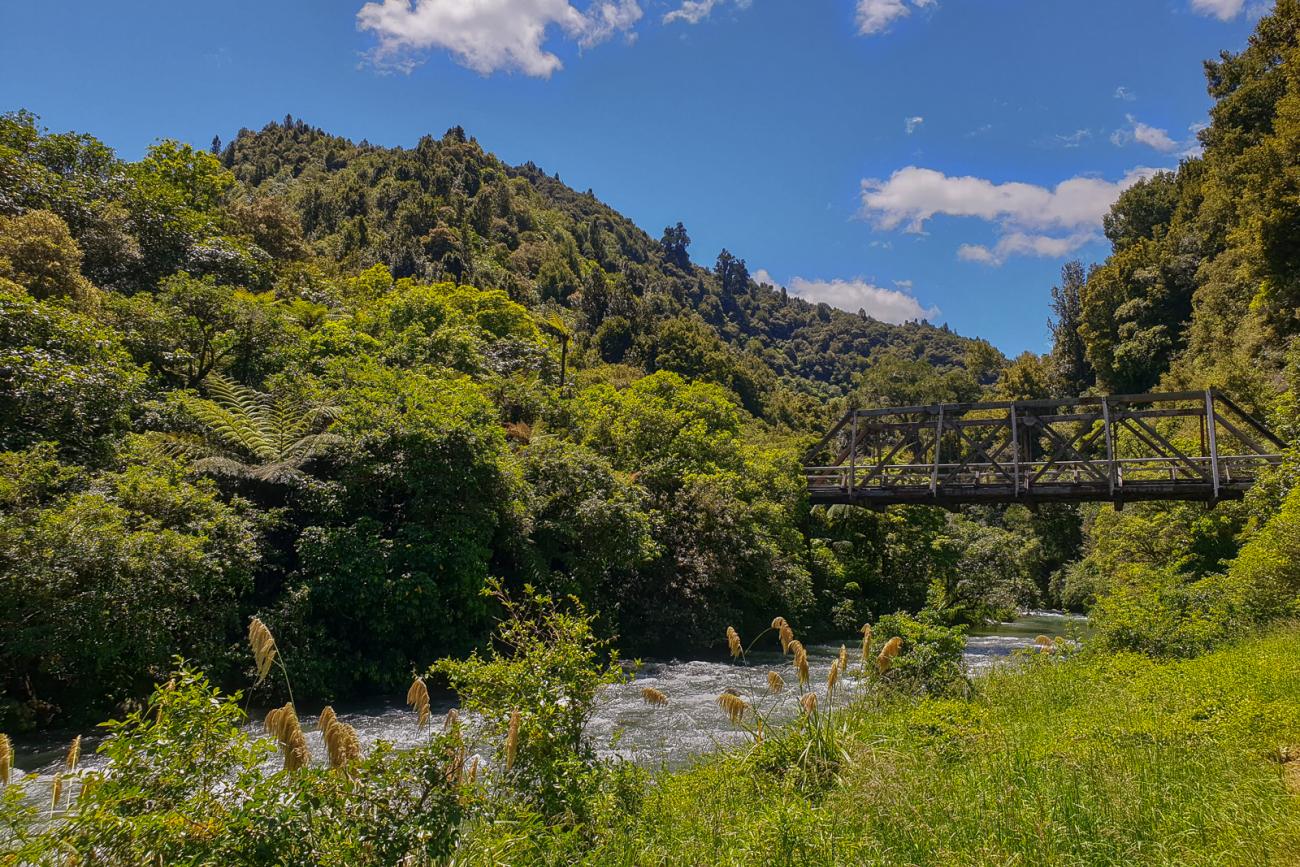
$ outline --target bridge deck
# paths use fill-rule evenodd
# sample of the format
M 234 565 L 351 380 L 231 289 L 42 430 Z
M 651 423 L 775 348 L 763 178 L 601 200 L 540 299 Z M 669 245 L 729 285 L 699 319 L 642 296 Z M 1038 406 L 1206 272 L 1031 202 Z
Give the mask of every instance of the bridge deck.
M 879 507 L 902 504 L 953 506 L 976 503 L 1184 500 L 1207 501 L 1241 498 L 1264 468 L 1279 463 L 1283 442 L 1219 391 L 1129 395 L 1058 400 L 934 405 L 850 411 L 807 455 L 805 471 L 813 504 L 854 504 Z

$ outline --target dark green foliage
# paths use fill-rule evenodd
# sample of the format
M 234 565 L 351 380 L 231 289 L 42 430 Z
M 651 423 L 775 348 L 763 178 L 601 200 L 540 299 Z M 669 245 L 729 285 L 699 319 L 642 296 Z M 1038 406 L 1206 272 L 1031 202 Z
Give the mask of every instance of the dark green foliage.
M 144 382 L 143 372 L 130 360 L 119 335 L 88 317 L 57 302 L 38 302 L 18 285 L 0 278 L 0 448 L 21 449 L 43 439 L 58 442 L 63 453 L 87 459 L 102 452 L 106 438 L 123 433 Z
M 167 460 L 127 461 L 113 470 L 95 473 L 58 462 L 49 446 L 0 454 L 0 596 L 8 601 L 0 609 L 0 668 L 8 701 L 0 710 L 44 721 L 60 714 L 83 717 L 88 710 L 138 697 L 167 671 L 172 655 L 179 652 L 205 659 L 218 671 L 231 672 L 227 641 L 243 627 L 237 601 L 249 591 L 259 558 L 259 517 L 239 501 L 223 502 L 211 484 L 187 481 L 183 467 Z
M 280 613 L 293 625 L 286 638 L 309 648 L 317 666 L 301 674 L 305 689 L 352 692 L 397 687 L 414 662 L 426 660 L 439 649 L 466 650 L 481 638 L 488 610 L 480 597 L 498 531 L 512 508 L 512 483 L 499 466 L 505 441 L 488 400 L 468 379 L 436 379 L 367 361 L 337 366 L 321 385 L 339 411 L 332 433 L 343 441 L 324 471 L 338 491 L 302 518 L 306 526 L 296 544 L 301 567 L 292 579 Z

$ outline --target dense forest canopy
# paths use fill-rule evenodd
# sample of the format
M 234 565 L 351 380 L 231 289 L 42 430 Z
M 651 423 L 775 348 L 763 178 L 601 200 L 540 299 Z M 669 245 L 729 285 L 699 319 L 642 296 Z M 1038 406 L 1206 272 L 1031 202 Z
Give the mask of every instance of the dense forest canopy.
M 408 149 L 355 144 L 289 118 L 206 150 L 164 139 L 139 162 L 124 162 L 91 135 L 47 132 L 30 113 L 0 118 L 0 492 L 0 575 L 9 604 L 0 615 L 5 727 L 23 728 L 133 700 L 181 653 L 222 679 L 240 674 L 240 629 L 254 613 L 274 623 L 303 690 L 326 697 L 394 687 L 415 667 L 482 642 L 492 619 L 480 592 L 490 576 L 578 595 L 602 615 L 602 628 L 630 649 L 713 644 L 722 621 L 747 622 L 778 609 L 810 623 L 853 624 L 871 611 L 921 605 L 931 580 L 956 568 L 942 517 L 810 516 L 796 455 L 847 400 L 887 402 L 903 392 L 968 397 L 993 381 L 1004 359 L 990 346 L 919 321 L 898 326 L 804 301 L 751 279 L 744 261 L 723 250 L 711 269 L 692 264 L 688 231 L 678 223 L 656 240 L 588 194 L 576 193 L 534 166 L 507 167 L 457 128 Z
M 597 200 L 530 165 L 506 166 L 458 127 L 404 149 L 350 142 L 290 117 L 206 150 L 164 139 L 137 162 L 124 161 L 91 135 L 49 132 L 23 111 L 0 117 L 0 594 L 0 728 L 19 729 L 78 717 L 135 700 L 183 654 L 223 683 L 247 671 L 239 639 L 253 614 L 271 624 L 305 696 L 327 698 L 395 688 L 435 658 L 482 645 L 495 613 L 481 591 L 494 579 L 581 598 L 623 649 L 651 651 L 717 645 L 727 623 L 751 631 L 779 611 L 804 633 L 847 632 L 884 613 L 923 610 L 933 622 L 973 621 L 1035 603 L 1093 609 L 1099 633 L 1116 646 L 1191 653 L 1252 622 L 1294 609 L 1299 511 L 1293 456 L 1244 503 L 1194 506 L 908 509 L 809 508 L 798 456 L 845 407 L 1214 387 L 1227 390 L 1295 442 L 1300 218 L 1300 3 L 1281 0 L 1245 49 L 1205 65 L 1213 107 L 1200 154 L 1125 191 L 1104 221 L 1113 253 L 1092 267 L 1070 262 L 1049 294 L 1053 349 L 1008 360 L 990 345 L 923 322 L 889 325 L 756 283 L 743 260 L 723 249 L 710 269 L 692 262 L 688 229 L 677 223 L 655 239 Z

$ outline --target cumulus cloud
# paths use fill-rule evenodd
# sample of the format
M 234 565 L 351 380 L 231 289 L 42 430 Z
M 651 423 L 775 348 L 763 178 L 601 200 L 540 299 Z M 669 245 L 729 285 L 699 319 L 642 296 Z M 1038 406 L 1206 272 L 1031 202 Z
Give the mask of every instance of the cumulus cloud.
M 858 0 L 856 10 L 857 22 L 859 33 L 863 35 L 872 35 L 884 32 L 896 21 L 910 15 L 914 9 L 924 8 L 935 5 L 936 0 Z
M 372 62 L 381 67 L 408 71 L 418 64 L 421 52 L 437 49 L 448 51 L 463 65 L 484 75 L 503 70 L 519 71 L 531 76 L 548 77 L 563 66 L 560 58 L 543 46 L 553 28 L 585 49 L 599 43 L 617 33 L 629 31 L 643 15 L 637 0 L 597 0 L 581 12 L 567 0 L 381 0 L 366 3 L 357 14 L 357 28 L 373 33 L 378 42 L 370 55 Z
M 1117 146 L 1123 146 L 1134 142 L 1148 146 L 1162 153 L 1170 153 L 1187 148 L 1186 144 L 1181 144 L 1173 139 L 1166 130 L 1138 121 L 1131 113 L 1127 118 L 1129 126 L 1115 131 L 1111 137 L 1111 142 Z
M 1136 168 L 1117 181 L 1079 175 L 1061 182 L 1053 188 L 1018 182 L 997 183 L 977 176 L 953 177 L 932 169 L 909 166 L 895 172 L 888 180 L 866 179 L 861 184 L 862 215 L 873 222 L 877 229 L 889 231 L 901 228 L 914 233 L 924 232 L 927 221 L 938 215 L 975 218 L 998 225 L 1001 238 L 993 248 L 965 244 L 958 253 L 962 259 L 998 265 L 1012 255 L 1063 256 L 1083 245 L 1100 229 L 1102 218 L 1123 190 L 1159 171 L 1152 168 Z
M 1135 101 L 1137 97 L 1135 93 L 1130 90 L 1125 86 L 1122 85 L 1117 87 L 1114 93 L 1114 98 L 1123 101 L 1130 102 Z
M 1245 6 L 1245 0 L 1191 0 L 1191 8 L 1199 14 L 1216 17 L 1223 21 L 1228 21 L 1240 14 Z
M 898 324 L 913 320 L 933 319 L 941 313 L 935 306 L 924 307 L 910 292 L 912 281 L 896 281 L 897 289 L 883 288 L 861 278 L 849 280 L 843 279 L 820 280 L 795 276 L 785 286 L 792 294 L 814 303 L 823 303 L 853 313 L 863 310 L 869 316 L 883 322 Z M 781 285 L 765 270 L 760 269 L 752 275 L 757 282 Z
M 722 4 L 725 0 L 683 0 L 680 7 L 665 14 L 663 18 L 664 24 L 680 21 L 690 24 L 695 24 L 708 17 L 715 7 Z M 735 5 L 740 9 L 748 8 L 751 4 L 751 0 L 735 0 Z
M 911 117 L 905 118 L 905 129 L 907 134 L 910 135 L 914 133 L 916 129 L 924 123 L 924 117 L 920 116 L 915 116 Z
M 1021 232 L 1016 231 L 1002 236 L 993 248 L 984 245 L 964 244 L 959 247 L 957 254 L 959 259 L 994 266 L 1002 265 L 1008 258 L 1018 255 L 1046 258 L 1064 258 L 1086 244 L 1098 239 L 1099 235 L 1094 232 L 1080 232 L 1061 237 Z

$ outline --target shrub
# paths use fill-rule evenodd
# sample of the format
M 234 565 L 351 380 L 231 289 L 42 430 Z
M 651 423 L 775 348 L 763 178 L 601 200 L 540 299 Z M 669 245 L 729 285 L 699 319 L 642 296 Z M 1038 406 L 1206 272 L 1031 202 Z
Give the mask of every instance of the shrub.
M 902 647 L 886 676 L 886 682 L 894 684 L 901 688 L 921 692 L 940 694 L 961 690 L 967 684 L 961 667 L 966 638 L 966 628 L 961 626 L 950 627 L 924 621 L 901 612 L 879 618 L 873 632 L 873 639 L 879 647 L 894 637 L 902 638 Z
M 617 655 L 592 632 L 592 619 L 572 596 L 567 608 L 527 586 L 519 598 L 509 596 L 493 581 L 485 591 L 503 610 L 493 648 L 484 656 L 476 652 L 464 660 L 440 659 L 430 670 L 446 677 L 459 696 L 464 708 L 481 717 L 483 736 L 495 752 L 495 770 L 507 792 L 523 807 L 575 825 L 581 824 L 607 795 L 633 791 L 620 779 L 630 770 L 620 763 L 602 764 L 585 732 L 601 688 L 625 680 Z

